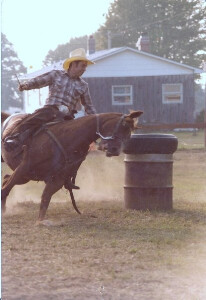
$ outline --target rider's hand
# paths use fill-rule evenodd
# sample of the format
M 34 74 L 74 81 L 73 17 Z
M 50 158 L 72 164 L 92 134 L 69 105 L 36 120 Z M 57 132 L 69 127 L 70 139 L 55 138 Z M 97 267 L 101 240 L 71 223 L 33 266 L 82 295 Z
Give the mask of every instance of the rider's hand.
M 27 89 L 27 84 L 20 84 L 18 88 L 20 92 L 21 91 L 25 91 L 23 90 Z

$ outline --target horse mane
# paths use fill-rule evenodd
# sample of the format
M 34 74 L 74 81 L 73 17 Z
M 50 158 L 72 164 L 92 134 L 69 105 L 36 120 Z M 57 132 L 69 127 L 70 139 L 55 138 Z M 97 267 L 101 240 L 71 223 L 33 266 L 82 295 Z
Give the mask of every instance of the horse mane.
M 92 114 L 93 115 L 89 115 L 79 118 L 73 120 L 68 122 L 67 121 L 65 122 L 54 125 L 53 126 L 57 127 L 61 127 L 63 129 L 65 127 L 70 127 L 75 131 L 77 129 L 82 128 L 82 129 L 84 128 L 84 124 L 90 119 L 92 119 L 96 116 Z M 123 114 L 119 113 L 101 113 L 100 115 L 104 117 L 102 118 L 106 117 L 106 120 L 109 121 L 113 119 L 113 118 L 117 116 L 121 116 Z

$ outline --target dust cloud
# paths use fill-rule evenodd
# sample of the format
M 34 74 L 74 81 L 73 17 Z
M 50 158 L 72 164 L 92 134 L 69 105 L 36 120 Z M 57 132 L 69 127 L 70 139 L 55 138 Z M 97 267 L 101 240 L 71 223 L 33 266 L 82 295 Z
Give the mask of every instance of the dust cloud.
M 76 198 L 80 200 L 90 200 L 95 201 L 102 200 L 100 201 L 109 200 L 123 200 L 124 172 L 124 156 L 107 158 L 104 153 L 94 152 L 89 155 L 88 159 L 82 165 L 77 176 L 76 180 L 76 184 L 80 186 L 80 190 L 75 193 Z
M 75 199 L 79 201 L 115 201 L 113 200 L 123 201 L 124 171 L 124 156 L 114 157 L 109 158 L 105 156 L 105 153 L 98 151 L 90 152 L 86 159 L 81 165 L 76 178 L 76 185 L 80 187 L 80 190 L 73 190 Z M 7 199 L 7 209 L 10 213 L 14 210 L 17 203 L 28 202 L 40 203 L 42 194 L 45 184 L 42 182 L 31 182 L 20 186 L 15 186 L 10 193 Z M 63 188 L 55 194 L 54 194 L 51 201 L 55 201 L 62 202 L 70 200 L 69 193 Z M 3 175 L 12 173 L 5 167 L 3 171 Z

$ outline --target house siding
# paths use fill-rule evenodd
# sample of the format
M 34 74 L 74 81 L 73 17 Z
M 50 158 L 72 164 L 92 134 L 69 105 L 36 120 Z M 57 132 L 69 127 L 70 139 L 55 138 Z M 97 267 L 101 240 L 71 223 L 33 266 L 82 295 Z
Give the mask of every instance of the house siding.
M 141 122 L 152 123 L 173 123 L 194 122 L 194 75 L 169 75 L 165 76 L 152 76 L 130 77 L 91 78 L 84 78 L 84 80 L 88 82 L 92 99 L 98 113 L 109 112 L 115 112 L 128 113 L 130 109 L 133 110 L 143 110 L 144 114 L 141 118 Z M 162 104 L 162 84 L 166 83 L 182 83 L 183 87 L 183 103 Z M 133 85 L 133 105 L 112 105 L 112 85 Z

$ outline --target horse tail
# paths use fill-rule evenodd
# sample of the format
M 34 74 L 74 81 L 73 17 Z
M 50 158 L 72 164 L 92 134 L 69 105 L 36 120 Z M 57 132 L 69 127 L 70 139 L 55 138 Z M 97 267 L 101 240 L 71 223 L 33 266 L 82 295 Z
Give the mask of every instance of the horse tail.
M 11 115 L 4 112 L 1 112 L 1 124 Z

